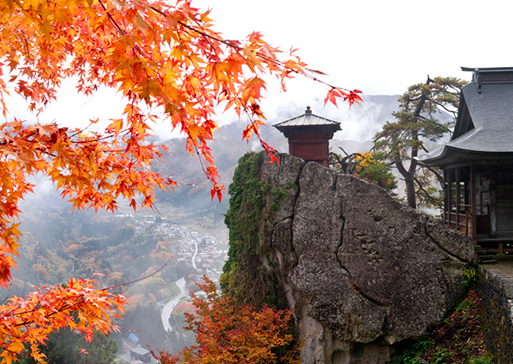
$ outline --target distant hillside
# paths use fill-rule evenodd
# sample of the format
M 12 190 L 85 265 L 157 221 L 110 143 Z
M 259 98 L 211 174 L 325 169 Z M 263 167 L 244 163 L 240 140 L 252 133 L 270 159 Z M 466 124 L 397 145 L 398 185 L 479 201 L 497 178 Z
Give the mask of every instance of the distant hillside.
M 349 109 L 345 103 L 338 108 L 331 106 L 323 107 L 323 101 L 319 100 L 311 103 L 311 107 L 314 114 L 340 122 L 342 130 L 336 133 L 330 143 L 330 147 L 333 152 L 344 154 L 340 147 L 348 154 L 369 151 L 373 145 L 372 140 L 375 134 L 380 131 L 386 122 L 395 120 L 391 113 L 398 109 L 398 95 L 385 95 L 371 96 L 363 95 L 364 102 L 359 105 L 354 105 Z M 220 205 L 217 200 L 211 201 L 210 192 L 211 186 L 204 173 L 197 157 L 192 157 L 185 149 L 185 138 L 170 139 L 165 143 L 169 148 L 172 154 L 164 154 L 164 163 L 159 163 L 154 167 L 162 173 L 171 177 L 179 183 L 174 193 L 157 193 L 158 200 L 171 203 L 175 206 L 184 206 L 187 212 L 213 213 L 217 220 L 227 210 L 228 198 L 224 198 Z M 242 140 L 242 132 L 246 126 L 245 122 L 223 120 L 224 126 L 220 127 L 220 131 L 215 134 L 216 140 L 212 141 L 210 145 L 217 165 L 221 183 L 225 185 L 227 197 L 233 173 L 239 158 L 249 151 L 260 151 L 261 147 L 258 141 L 253 137 L 249 143 Z M 303 114 L 306 106 L 285 105 L 276 111 L 272 119 L 268 120 L 267 125 L 260 128 L 262 139 L 278 151 L 288 153 L 288 142 L 281 132 L 271 125 Z M 395 171 L 399 185 L 397 192 L 401 197 L 404 193 L 404 184 L 399 173 Z M 440 119 L 448 121 L 448 114 L 441 114 Z M 427 148 L 437 146 L 430 143 L 426 143 Z
M 341 154 L 340 146 L 348 153 L 369 151 L 372 146 L 371 140 L 375 134 L 387 120 L 392 120 L 391 112 L 397 109 L 397 95 L 388 96 L 363 96 L 364 102 L 360 105 L 355 105 L 348 109 L 346 104 L 339 108 L 331 107 L 322 108 L 322 101 L 313 102 L 311 106 L 314 114 L 332 119 L 341 122 L 342 131 L 337 132 L 331 143 L 331 150 Z M 159 163 L 154 167 L 161 173 L 168 175 L 180 183 L 173 193 L 158 193 L 157 198 L 162 201 L 170 202 L 176 206 L 185 206 L 188 211 L 192 212 L 197 211 L 212 212 L 216 214 L 225 213 L 228 199 L 224 199 L 221 205 L 216 201 L 211 202 L 210 195 L 211 186 L 204 173 L 197 157 L 191 157 L 190 153 L 185 151 L 185 138 L 172 139 L 165 143 L 170 148 L 171 154 L 164 154 L 164 163 Z M 249 143 L 242 141 L 242 132 L 247 124 L 233 120 L 230 124 L 225 121 L 225 125 L 220 128 L 221 132 L 216 133 L 216 140 L 210 144 L 222 182 L 226 187 L 227 191 L 232 179 L 233 172 L 239 158 L 249 151 L 260 151 L 261 147 L 256 139 L 252 139 Z M 280 152 L 288 152 L 288 142 L 281 132 L 276 129 L 271 125 L 305 113 L 306 104 L 303 109 L 298 112 L 298 106 L 290 107 L 285 106 L 277 110 L 275 120 L 269 120 L 268 124 L 260 129 L 263 140 Z M 353 136 L 356 140 L 347 140 L 346 136 Z

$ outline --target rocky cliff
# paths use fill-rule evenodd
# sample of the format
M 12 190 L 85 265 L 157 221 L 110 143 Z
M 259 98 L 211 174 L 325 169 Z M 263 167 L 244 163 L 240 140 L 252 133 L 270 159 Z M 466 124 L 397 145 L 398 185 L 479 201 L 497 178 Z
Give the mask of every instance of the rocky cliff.
M 279 155 L 280 164 L 269 163 L 266 155 L 252 154 L 243 158 L 261 161 L 253 173 L 259 184 L 243 187 L 241 179 L 248 180 L 248 171 L 234 176 L 234 184 L 240 188 L 230 187 L 238 203 L 231 205 L 227 217 L 228 226 L 232 230 L 238 224 L 253 221 L 254 231 L 247 234 L 253 242 L 252 252 L 259 260 L 246 255 L 244 262 L 236 262 L 240 249 L 244 237 L 231 238 L 231 249 L 229 263 L 226 269 L 232 291 L 237 284 L 246 296 L 267 294 L 254 289 L 250 276 L 238 276 L 232 271 L 236 268 L 247 273 L 251 264 L 260 264 L 266 267 L 268 285 L 277 281 L 280 289 L 274 289 L 274 294 L 284 294 L 286 306 L 295 310 L 299 335 L 304 344 L 301 354 L 301 362 L 335 364 L 385 363 L 389 361 L 397 343 L 424 335 L 429 327 L 442 321 L 464 292 L 464 270 L 473 259 L 474 249 L 472 240 L 457 232 L 446 230 L 431 217 L 413 210 L 391 198 L 383 189 L 351 176 L 342 175 L 314 163 L 306 163 L 301 159 L 284 154 Z M 245 195 L 249 189 L 258 187 L 258 198 Z

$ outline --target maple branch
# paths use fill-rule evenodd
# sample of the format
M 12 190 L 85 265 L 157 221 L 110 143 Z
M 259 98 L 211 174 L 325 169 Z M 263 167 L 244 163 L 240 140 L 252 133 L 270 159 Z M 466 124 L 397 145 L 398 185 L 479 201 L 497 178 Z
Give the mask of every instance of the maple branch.
M 213 181 L 211 177 L 208 173 L 205 167 L 203 160 L 204 157 L 203 156 L 200 152 L 197 146 L 195 145 L 194 144 L 194 148 L 198 157 L 201 167 L 203 171 L 206 175 L 208 179 L 212 182 L 214 182 Z
M 49 318 L 59 313 L 67 311 L 73 311 L 77 307 L 84 304 L 83 297 L 81 296 L 76 298 L 76 302 L 72 304 L 65 303 L 60 307 L 52 309 L 52 311 L 44 315 L 45 318 Z M 14 315 L 18 317 L 32 313 L 33 313 L 42 309 L 46 309 L 46 307 L 41 305 L 41 302 L 43 302 L 45 297 L 48 295 L 49 291 L 40 296 L 39 300 L 31 310 L 21 311 L 23 312 L 17 312 L 14 308 L 9 312 L 2 315 L 1 317 L 5 317 L 9 316 Z M 102 291 L 106 291 L 123 286 L 137 282 L 148 278 L 156 274 L 162 270 L 169 262 L 172 259 L 170 258 L 167 262 L 154 272 L 148 275 L 138 279 L 128 282 L 120 284 L 115 286 L 103 288 Z M 14 324 L 15 327 L 24 326 L 28 327 L 37 321 L 33 320 L 27 320 L 29 321 L 24 321 Z M 99 320 L 103 321 L 106 323 L 108 322 L 91 311 L 90 314 L 94 316 Z
M 119 284 L 115 286 L 112 286 L 104 288 L 101 290 L 104 291 L 111 290 L 117 288 L 131 284 L 135 283 L 142 280 L 146 279 L 158 273 L 159 272 L 171 261 L 172 257 L 168 259 L 168 261 L 157 270 L 154 272 L 146 276 L 139 278 L 135 280 Z
M 96 137 L 93 137 L 89 139 L 76 140 L 72 140 L 72 135 L 68 136 L 70 142 L 74 144 L 84 144 L 98 142 L 110 139 L 110 138 L 115 139 L 116 139 L 115 133 L 106 133 L 106 134 L 102 136 L 100 135 Z M 120 134 L 124 133 L 124 135 L 128 135 L 128 128 L 122 130 L 118 133 Z M 115 151 L 113 150 L 108 150 L 111 151 Z M 74 134 L 77 135 L 79 134 Z
M 111 14 L 101 0 L 98 0 L 105 12 L 106 12 L 109 19 L 113 24 L 118 31 L 123 35 L 127 35 L 130 34 L 123 29 L 121 27 L 115 20 Z M 147 54 L 145 54 L 141 48 L 137 45 L 131 45 L 131 49 L 136 49 L 134 50 L 144 57 L 149 58 Z M 145 73 L 147 73 L 146 70 Z
M 202 30 L 201 31 L 193 27 L 192 27 L 181 21 L 177 21 L 177 23 L 188 29 L 201 35 L 214 51 L 219 59 L 217 50 L 214 45 L 210 41 L 211 39 L 231 47 L 240 51 L 244 49 L 243 48 L 234 44 L 230 41 L 215 37 L 209 34 Z M 148 8 L 165 17 L 169 17 L 170 15 L 163 11 L 149 4 Z M 199 22 L 195 19 L 196 23 Z M 201 28 L 200 24 L 197 25 Z
M 74 311 L 74 308 L 78 306 L 83 305 L 84 301 L 82 295 L 76 299 L 79 301 L 72 304 L 65 304 L 61 307 L 52 309 L 50 313 L 44 315 L 45 318 L 49 318 L 59 313 L 67 311 Z M 41 297 L 32 310 L 21 312 L 15 312 L 15 310 L 11 311 L 8 315 L 2 315 L 2 317 L 6 317 L 14 314 L 18 317 L 24 315 L 30 314 L 45 308 L 46 307 L 40 305 L 43 300 L 48 293 L 48 292 Z M 36 322 L 35 320 L 30 320 L 28 321 L 23 321 L 13 325 L 13 326 L 17 327 L 22 326 L 29 326 Z M 95 317 L 102 321 L 107 322 L 106 320 L 99 317 L 96 314 L 92 313 Z
M 101 0 L 98 0 L 100 4 L 104 10 L 106 12 L 109 19 L 120 33 L 123 35 L 127 35 L 126 31 L 123 30 L 115 20 L 107 9 L 106 7 Z
M 316 82 L 318 82 L 332 89 L 344 90 L 347 91 L 352 92 L 351 90 L 334 86 L 316 77 L 305 72 L 301 72 L 297 70 L 286 65 L 284 62 L 270 58 L 261 52 L 256 52 L 256 55 L 263 60 L 286 69 L 291 72 L 302 75 Z M 219 38 L 205 32 L 205 31 L 197 29 L 181 21 L 177 21 L 177 23 L 190 30 L 195 32 L 199 34 L 205 38 L 209 38 L 225 45 L 240 52 L 244 50 L 244 48 L 240 46 L 236 42 Z M 167 17 L 170 15 L 165 12 L 152 6 L 150 8 L 159 14 L 163 16 Z M 305 68 L 305 70 L 321 74 L 321 72 L 312 70 Z M 212 48 L 214 46 L 209 42 Z

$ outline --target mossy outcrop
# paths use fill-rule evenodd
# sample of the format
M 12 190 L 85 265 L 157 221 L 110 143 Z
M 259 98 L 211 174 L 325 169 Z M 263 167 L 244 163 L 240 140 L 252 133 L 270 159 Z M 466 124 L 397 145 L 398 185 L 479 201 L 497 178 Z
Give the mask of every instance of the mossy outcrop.
M 251 302 L 265 303 L 270 298 L 295 310 L 299 335 L 304 344 L 301 357 L 303 363 L 385 363 L 390 359 L 394 344 L 423 336 L 429 327 L 442 321 L 464 292 L 464 269 L 473 261 L 474 249 L 472 240 L 462 234 L 446 230 L 432 218 L 397 202 L 382 189 L 352 176 L 342 175 L 314 163 L 306 163 L 298 158 L 283 154 L 279 155 L 280 164 L 270 163 L 264 154 L 250 154 L 241 159 L 241 167 L 253 163 L 252 176 L 245 172 L 235 179 L 230 192 L 237 191 L 237 203 L 231 201 L 227 217 L 230 234 L 231 253 L 225 272 L 225 287 Z M 258 198 L 241 184 L 241 179 L 258 182 Z M 240 246 L 251 246 L 251 256 L 244 256 Z M 246 231 L 240 227 L 250 225 L 252 229 Z

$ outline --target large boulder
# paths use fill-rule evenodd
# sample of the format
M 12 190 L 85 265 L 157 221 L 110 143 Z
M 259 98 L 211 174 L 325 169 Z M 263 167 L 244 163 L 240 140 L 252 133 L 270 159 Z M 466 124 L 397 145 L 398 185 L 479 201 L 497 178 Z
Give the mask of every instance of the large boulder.
M 295 310 L 300 336 L 304 344 L 301 355 L 302 363 L 384 363 L 391 359 L 394 345 L 408 339 L 419 338 L 426 334 L 429 327 L 440 323 L 464 293 L 464 269 L 474 260 L 474 242 L 465 235 L 446 229 L 431 217 L 401 204 L 382 189 L 356 177 L 339 174 L 316 163 L 307 163 L 296 157 L 280 154 L 280 164 L 268 162 L 266 155 L 260 169 L 260 179 L 270 186 L 266 204 L 262 214 L 260 242 L 262 261 L 278 278 L 286 293 L 287 305 Z

